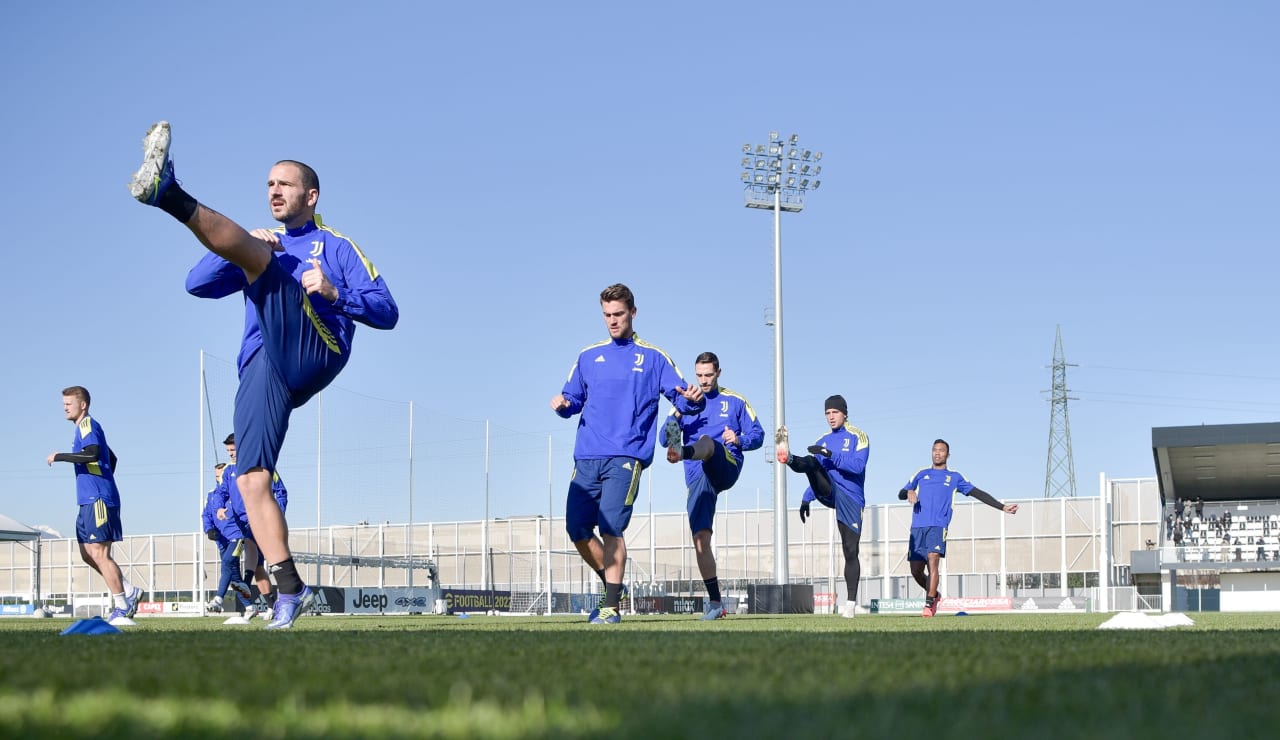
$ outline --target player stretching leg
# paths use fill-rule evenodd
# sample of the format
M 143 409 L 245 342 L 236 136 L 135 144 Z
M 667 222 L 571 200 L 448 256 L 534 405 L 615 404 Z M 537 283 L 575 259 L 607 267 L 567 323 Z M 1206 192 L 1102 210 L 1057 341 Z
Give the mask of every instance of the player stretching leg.
M 711 548 L 712 528 L 718 494 L 732 487 L 740 476 L 745 452 L 762 447 L 764 433 L 749 403 L 741 396 L 719 385 L 720 369 L 718 358 L 713 352 L 704 352 L 695 359 L 695 376 L 704 395 L 705 408 L 697 414 L 682 414 L 673 410 L 659 436 L 659 444 L 668 446 L 668 462 L 683 460 L 688 491 L 687 508 L 697 563 L 708 592 L 709 604 L 701 620 L 714 620 L 726 616 L 720 591 L 714 554 Z
M 280 594 L 270 629 L 289 629 L 314 598 L 299 576 L 289 548 L 287 523 L 271 492 L 271 478 L 287 430 L 290 414 L 331 382 L 349 360 L 355 320 L 378 329 L 392 329 L 398 321 L 398 307 L 374 266 L 351 241 L 322 224 L 315 211 L 319 195 L 318 175 L 307 164 L 285 159 L 272 166 L 266 183 L 270 212 L 283 227 L 249 232 L 221 214 L 201 204 L 178 185 L 169 153 L 171 127 L 164 120 L 151 127 L 144 138 L 144 158 L 129 187 L 134 198 L 161 209 L 185 225 L 209 251 L 187 277 L 187 290 L 198 297 L 219 298 L 243 292 L 246 299 L 245 329 L 238 358 L 240 382 L 235 401 L 234 425 L 239 454 L 239 488 L 258 545 L 276 579 Z

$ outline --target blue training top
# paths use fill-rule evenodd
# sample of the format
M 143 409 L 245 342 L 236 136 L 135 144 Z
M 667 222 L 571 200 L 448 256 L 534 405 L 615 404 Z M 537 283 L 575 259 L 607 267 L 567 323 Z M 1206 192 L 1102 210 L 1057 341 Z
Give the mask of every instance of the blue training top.
M 398 307 L 378 271 L 357 246 L 344 236 L 324 225 L 317 214 L 314 220 L 296 229 L 275 228 L 283 251 L 274 252 L 274 257 L 295 280 L 301 282 L 301 275 L 312 268 L 311 260 L 318 260 L 326 276 L 338 291 L 338 298 L 333 304 L 319 294 L 310 294 L 303 308 L 330 351 L 339 354 L 349 354 L 356 320 L 377 329 L 393 329 L 399 319 Z M 189 272 L 186 282 L 186 290 L 196 297 L 221 298 L 243 290 L 249 284 L 241 268 L 210 252 L 205 255 Z M 245 327 L 237 363 L 241 373 L 252 356 L 263 344 L 255 306 L 246 301 Z
M 967 496 L 975 488 L 960 473 L 944 468 L 940 469 L 930 467 L 918 471 L 903 489 L 917 491 L 919 501 L 913 506 L 912 528 L 925 527 L 948 527 L 953 514 L 953 499 L 956 492 Z
M 581 413 L 576 436 L 574 459 L 605 459 L 613 457 L 632 457 L 648 467 L 653 461 L 659 398 L 665 396 L 681 413 L 696 414 L 705 407 L 705 402 L 691 403 L 676 390 L 688 385 L 669 356 L 657 347 L 641 340 L 634 333 L 630 338 L 604 341 L 581 350 L 561 391 L 570 406 L 555 412 L 564 419 Z

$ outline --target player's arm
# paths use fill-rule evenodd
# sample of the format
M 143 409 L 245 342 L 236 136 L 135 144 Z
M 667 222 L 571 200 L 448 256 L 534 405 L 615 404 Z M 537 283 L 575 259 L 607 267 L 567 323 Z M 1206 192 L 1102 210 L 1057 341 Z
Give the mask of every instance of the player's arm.
M 748 403 L 744 400 L 739 411 L 738 428 L 738 446 L 743 452 L 758 449 L 762 446 L 764 439 L 764 432 L 753 410 Z
M 97 462 L 100 450 L 98 444 L 91 444 L 84 447 L 78 452 L 71 452 L 53 453 L 51 462 L 67 462 L 75 464 L 86 464 Z
M 186 279 L 186 291 L 196 297 L 216 299 L 231 295 L 244 289 L 248 284 L 243 270 L 225 259 L 209 252 L 190 270 Z
M 554 397 L 551 402 L 551 407 L 561 418 L 569 418 L 582 411 L 587 395 L 586 386 L 582 379 L 580 359 L 572 366 L 570 375 L 560 394 Z
M 898 493 L 898 499 L 909 502 L 914 505 L 918 503 L 918 489 L 919 483 L 924 471 L 918 471 L 912 478 Z
M 354 245 L 343 244 L 344 248 L 338 250 L 338 263 L 342 271 L 343 285 L 339 288 L 332 306 L 354 320 L 374 328 L 388 330 L 394 328 L 398 322 L 399 314 L 398 307 L 384 280 L 373 265 Z
M 677 410 L 686 415 L 695 415 L 701 413 L 705 408 L 705 400 L 702 395 L 701 388 L 696 384 L 688 384 L 674 366 L 665 360 L 664 356 L 656 352 L 660 365 L 660 392 Z
M 967 495 L 992 507 L 1011 514 L 1016 514 L 1018 508 L 1018 504 L 1003 504 L 986 492 L 976 487 L 972 487 Z

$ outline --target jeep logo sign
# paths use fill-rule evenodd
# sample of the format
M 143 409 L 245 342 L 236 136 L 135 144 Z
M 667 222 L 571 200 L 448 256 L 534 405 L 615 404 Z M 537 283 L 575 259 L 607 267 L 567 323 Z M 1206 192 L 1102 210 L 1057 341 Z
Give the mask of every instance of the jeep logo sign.
M 380 590 L 367 592 L 363 589 L 357 589 L 354 596 L 348 604 L 348 610 L 355 613 L 366 612 L 384 612 L 390 602 L 387 595 Z

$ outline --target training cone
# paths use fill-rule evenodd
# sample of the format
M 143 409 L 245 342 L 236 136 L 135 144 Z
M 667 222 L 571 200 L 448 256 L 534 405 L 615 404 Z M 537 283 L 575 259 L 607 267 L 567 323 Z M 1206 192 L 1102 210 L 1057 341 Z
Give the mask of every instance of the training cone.
M 61 635 L 80 634 L 92 635 L 111 634 L 120 634 L 121 630 L 112 625 L 100 617 L 94 617 L 92 618 L 78 620 L 60 633 Z

